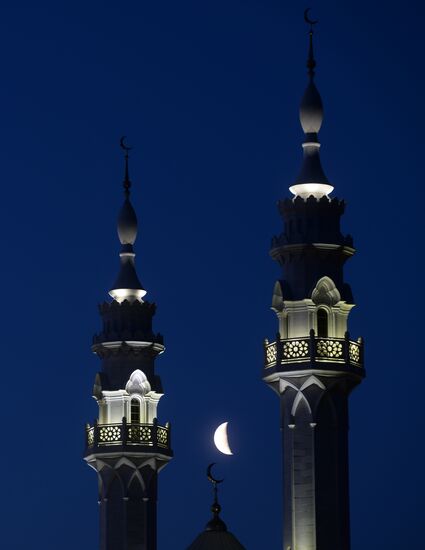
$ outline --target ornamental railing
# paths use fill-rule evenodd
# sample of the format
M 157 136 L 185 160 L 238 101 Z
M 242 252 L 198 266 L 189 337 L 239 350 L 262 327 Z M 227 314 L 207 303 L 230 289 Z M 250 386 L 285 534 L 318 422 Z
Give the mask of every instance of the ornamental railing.
M 133 446 L 146 447 L 150 450 L 159 450 L 170 451 L 171 447 L 170 442 L 170 427 L 168 423 L 164 426 L 160 426 L 155 420 L 152 424 L 146 423 L 128 423 L 124 417 L 122 423 L 104 424 L 95 423 L 92 427 L 87 423 L 86 430 L 86 445 L 88 450 L 97 447 L 124 446 Z
M 300 338 L 280 339 L 275 342 L 269 342 L 266 339 L 264 343 L 265 365 L 265 369 L 273 367 L 297 364 L 301 367 L 303 363 L 318 364 L 316 368 L 320 368 L 320 363 L 334 363 L 354 367 L 363 368 L 363 342 L 360 337 L 357 341 L 350 340 L 347 332 L 345 338 L 324 338 L 316 336 L 312 330 L 309 337 Z

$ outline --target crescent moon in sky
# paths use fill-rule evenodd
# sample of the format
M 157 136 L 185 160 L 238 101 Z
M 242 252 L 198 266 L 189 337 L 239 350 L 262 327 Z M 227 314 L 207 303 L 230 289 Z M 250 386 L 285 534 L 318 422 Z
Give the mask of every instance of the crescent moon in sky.
M 213 477 L 212 472 L 212 468 L 215 464 L 216 463 L 212 463 L 208 466 L 207 471 L 207 476 L 210 481 L 215 484 L 216 484 L 220 483 L 224 481 L 224 479 L 217 479 Z
M 318 23 L 318 20 L 311 20 L 308 15 L 308 14 L 311 9 L 312 8 L 307 8 L 304 12 L 304 18 L 306 22 L 307 23 L 311 25 Z
M 227 455 L 233 455 L 233 454 L 229 445 L 227 430 L 228 422 L 225 422 L 218 426 L 219 427 L 215 430 L 214 437 L 214 441 L 215 445 L 220 452 Z

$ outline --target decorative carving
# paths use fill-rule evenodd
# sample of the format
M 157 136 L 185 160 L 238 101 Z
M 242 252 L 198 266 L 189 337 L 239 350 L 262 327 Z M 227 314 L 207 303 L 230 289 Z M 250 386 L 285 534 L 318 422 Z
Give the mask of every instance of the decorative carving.
M 167 447 L 168 445 L 168 430 L 162 427 L 158 427 L 157 430 L 157 437 L 158 445 L 160 446 Z
M 152 444 L 152 426 L 138 425 L 130 425 L 128 428 L 128 433 L 129 439 L 131 443 L 140 444 Z
M 307 357 L 309 353 L 308 346 L 308 341 L 304 340 L 291 340 L 293 341 L 288 341 L 284 343 L 283 350 L 283 355 L 284 359 L 293 359 L 298 358 Z
M 88 427 L 87 430 L 87 445 L 88 447 L 92 447 L 94 444 L 94 427 Z
M 323 357 L 335 359 L 342 357 L 343 353 L 343 349 L 342 342 L 335 340 L 319 340 L 317 343 L 317 353 L 319 357 Z
M 107 425 L 99 427 L 99 442 L 104 443 L 115 443 L 121 441 L 121 425 Z
M 357 343 L 351 342 L 349 342 L 349 355 L 350 361 L 352 361 L 356 363 L 360 363 L 360 347 Z
M 266 363 L 269 364 L 276 362 L 277 356 L 277 350 L 276 343 L 271 343 L 273 344 L 269 344 L 266 348 Z

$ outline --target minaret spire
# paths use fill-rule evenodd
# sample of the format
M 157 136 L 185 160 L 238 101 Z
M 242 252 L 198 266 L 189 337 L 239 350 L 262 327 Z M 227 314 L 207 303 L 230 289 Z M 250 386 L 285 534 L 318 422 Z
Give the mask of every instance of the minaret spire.
M 313 44 L 313 25 L 318 22 L 316 20 L 315 22 L 311 24 L 310 32 L 308 33 L 310 38 L 310 46 L 308 52 L 307 66 L 308 72 L 309 77 L 310 77 L 312 81 L 314 77 L 314 70 L 316 67 L 316 60 L 314 59 Z
M 120 139 L 120 146 L 125 152 L 125 167 L 123 184 L 125 196 L 125 199 L 118 218 L 117 229 L 120 242 L 122 246 L 120 254 L 121 266 L 119 274 L 112 288 L 109 293 L 116 301 L 121 302 L 125 300 L 132 302 L 136 300 L 141 301 L 146 294 L 146 290 L 143 287 L 137 275 L 135 267 L 135 254 L 133 246 L 136 240 L 138 227 L 137 218 L 136 214 L 130 200 L 130 194 L 131 182 L 129 176 L 129 151 L 132 149 L 124 144 L 125 136 Z
M 211 509 L 213 516 L 207 524 L 204 530 L 193 542 L 186 550 L 245 550 L 245 548 L 232 533 L 229 532 L 226 525 L 220 516 L 221 507 L 218 501 L 217 489 L 217 485 L 224 481 L 221 479 L 215 479 L 212 473 L 212 469 L 215 464 L 214 462 L 207 467 L 207 478 L 212 483 L 214 500 Z
M 333 187 L 328 180 L 322 168 L 319 154 L 320 144 L 318 138 L 318 133 L 323 121 L 323 107 L 321 98 L 314 81 L 316 62 L 314 57 L 313 40 L 313 27 L 319 21 L 310 19 L 308 15 L 310 8 L 304 11 L 304 18 L 306 23 L 310 25 L 309 36 L 309 48 L 307 64 L 309 81 L 300 105 L 300 122 L 305 134 L 305 140 L 303 144 L 303 161 L 300 172 L 294 184 L 290 187 L 290 191 L 296 196 L 300 196 L 305 199 L 312 195 L 318 199 L 332 192 Z
M 120 140 L 120 146 L 125 152 L 125 171 L 123 185 L 126 198 L 129 198 L 131 185 L 131 181 L 129 177 L 129 152 L 132 148 L 133 147 L 126 146 L 124 142 L 126 138 L 126 136 L 122 136 Z

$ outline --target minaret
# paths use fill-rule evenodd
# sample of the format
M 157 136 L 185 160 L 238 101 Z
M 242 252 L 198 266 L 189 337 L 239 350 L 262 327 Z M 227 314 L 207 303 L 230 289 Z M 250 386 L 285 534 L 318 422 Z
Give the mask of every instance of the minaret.
M 135 268 L 133 247 L 137 233 L 137 218 L 130 200 L 130 181 L 128 167 L 128 148 L 121 139 L 121 145 L 125 151 L 124 203 L 118 217 L 118 235 L 122 246 L 120 254 L 121 265 L 119 274 L 109 294 L 114 299 L 99 306 L 103 324 L 101 332 L 94 336 L 92 349 L 101 361 L 101 370 L 96 376 L 92 394 L 99 406 L 99 416 L 92 426 L 87 425 L 85 460 L 98 474 L 100 517 L 100 550 L 155 550 L 157 546 L 157 474 L 172 458 L 169 424 L 159 425 L 157 419 L 157 405 L 163 393 L 160 377 L 155 373 L 155 358 L 164 351 L 163 338 L 152 331 L 152 321 L 156 305 L 143 300 L 146 292 L 139 280 Z
M 351 340 L 348 331 L 348 317 L 354 303 L 350 287 L 344 280 L 343 265 L 354 253 L 352 238 L 341 233 L 340 222 L 345 206 L 344 201 L 327 196 L 334 190 L 321 167 L 318 135 L 323 119 L 322 101 L 314 81 L 313 26 L 306 12 L 306 20 L 311 26 L 309 35 L 308 82 L 300 107 L 300 120 L 305 135 L 301 172 L 290 189 L 294 196 L 278 202 L 278 206 L 284 225 L 283 232 L 272 240 L 271 256 L 282 268 L 284 277 L 276 282 L 271 304 L 280 324 L 276 342 L 265 341 L 264 381 L 279 395 L 283 452 L 283 550 L 350 550 L 348 455 L 348 398 L 352 390 L 364 377 L 362 340 Z

